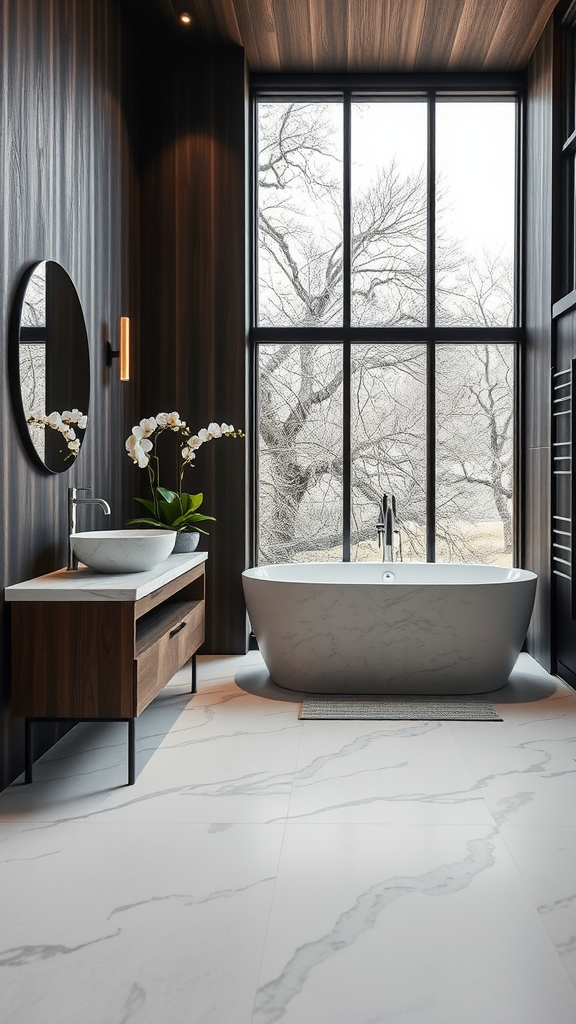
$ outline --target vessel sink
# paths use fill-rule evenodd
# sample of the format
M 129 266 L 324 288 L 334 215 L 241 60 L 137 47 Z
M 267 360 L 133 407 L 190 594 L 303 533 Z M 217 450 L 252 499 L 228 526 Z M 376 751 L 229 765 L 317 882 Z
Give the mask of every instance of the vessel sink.
M 75 533 L 70 538 L 74 552 L 78 560 L 96 572 L 109 574 L 139 572 L 151 569 L 170 555 L 173 549 L 177 535 L 175 531 L 126 529 L 127 530 L 92 531 Z

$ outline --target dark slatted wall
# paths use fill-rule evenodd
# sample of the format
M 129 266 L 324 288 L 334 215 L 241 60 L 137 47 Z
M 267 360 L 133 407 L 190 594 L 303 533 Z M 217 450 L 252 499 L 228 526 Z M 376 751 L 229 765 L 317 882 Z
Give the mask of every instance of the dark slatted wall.
M 109 333 L 116 347 L 119 315 L 133 316 L 134 336 L 138 337 L 135 262 L 132 254 L 137 240 L 133 95 L 132 43 L 115 0 L 0 0 L 0 289 L 2 368 L 0 376 L 0 481 L 2 512 L 0 539 L 0 588 L 65 564 L 67 486 L 92 486 L 95 494 L 111 500 L 115 527 L 123 525 L 129 505 L 130 469 L 123 443 L 132 426 L 137 382 L 120 385 L 116 368 L 109 378 L 104 362 L 104 336 Z M 32 465 L 15 430 L 6 369 L 10 311 L 18 281 L 28 264 L 48 257 L 65 266 L 77 288 L 87 324 L 92 366 L 90 425 L 77 463 L 67 474 L 48 476 Z M 11 718 L 7 641 L 8 610 L 0 598 L 0 673 L 0 789 L 23 769 L 23 721 Z M 46 725 L 40 735 L 38 754 L 58 736 L 57 727 Z M 84 528 L 99 527 L 101 512 L 83 509 L 80 514 Z
M 196 51 L 175 41 L 162 53 L 156 45 L 148 60 L 143 60 L 144 74 L 141 85 L 143 120 L 146 127 L 141 183 L 142 402 L 140 416 L 176 409 L 195 431 L 214 419 L 246 428 L 246 199 L 245 144 L 246 110 L 244 57 L 241 48 Z M 247 441 L 218 439 L 198 449 L 196 467 L 186 471 L 185 490 L 204 493 L 204 510 L 218 519 L 199 546 L 209 552 L 207 568 L 207 633 L 204 653 L 243 653 L 246 648 L 246 616 L 240 576 L 246 565 L 246 485 Z
M 527 341 L 524 363 L 524 415 L 525 427 L 524 448 L 525 492 L 523 504 L 524 565 L 539 574 L 536 603 L 528 640 L 528 650 L 546 667 L 550 668 L 551 648 L 550 625 L 550 528 L 551 516 L 550 493 L 550 368 L 552 357 L 552 326 L 551 322 L 552 280 L 553 68 L 553 26 L 550 20 L 530 62 L 528 74 L 527 126 L 526 237 L 526 280 L 525 284 Z

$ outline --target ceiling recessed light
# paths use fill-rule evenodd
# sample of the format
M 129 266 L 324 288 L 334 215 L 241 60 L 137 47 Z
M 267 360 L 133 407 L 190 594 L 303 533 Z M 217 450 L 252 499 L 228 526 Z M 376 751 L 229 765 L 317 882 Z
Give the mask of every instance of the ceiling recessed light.
M 182 24 L 188 25 L 191 23 L 192 19 L 190 14 L 186 12 L 184 12 L 180 14 L 179 19 Z

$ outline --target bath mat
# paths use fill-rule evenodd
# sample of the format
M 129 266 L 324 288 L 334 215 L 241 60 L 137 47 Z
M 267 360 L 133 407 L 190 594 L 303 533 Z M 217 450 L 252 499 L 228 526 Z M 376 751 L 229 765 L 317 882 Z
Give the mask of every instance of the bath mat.
M 491 702 L 478 696 L 436 696 L 430 697 L 395 695 L 370 696 L 366 695 L 313 695 L 303 698 L 299 719 L 319 719 L 416 720 L 503 721 Z

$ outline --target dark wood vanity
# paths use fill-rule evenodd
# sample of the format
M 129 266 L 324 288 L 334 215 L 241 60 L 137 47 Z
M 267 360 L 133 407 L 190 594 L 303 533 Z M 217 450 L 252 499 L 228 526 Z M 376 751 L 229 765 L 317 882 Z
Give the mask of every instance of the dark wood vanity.
M 148 572 L 112 577 L 96 574 L 84 568 L 72 573 L 62 570 L 6 589 L 6 599 L 12 603 L 12 714 L 26 718 L 26 781 L 32 781 L 32 723 L 36 720 L 126 720 L 129 728 L 129 785 L 135 780 L 134 720 L 186 662 L 192 659 L 192 693 L 195 689 L 195 653 L 204 641 L 205 613 L 205 552 L 188 555 L 173 555 Z

